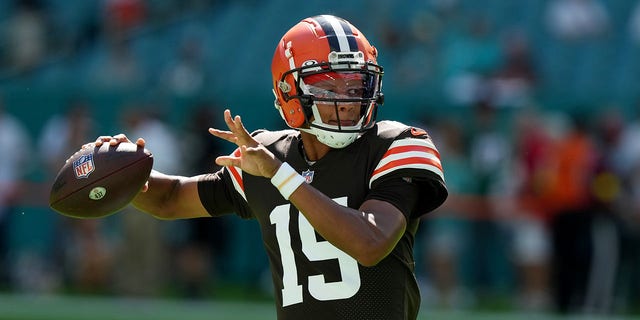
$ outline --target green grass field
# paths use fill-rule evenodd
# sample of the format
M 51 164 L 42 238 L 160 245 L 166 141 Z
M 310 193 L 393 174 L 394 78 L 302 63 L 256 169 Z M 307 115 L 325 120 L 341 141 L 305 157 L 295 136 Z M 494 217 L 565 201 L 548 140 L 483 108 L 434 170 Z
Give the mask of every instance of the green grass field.
M 38 320 L 42 319 L 53 320 L 190 320 L 206 320 L 226 319 L 231 320 L 250 319 L 276 319 L 273 306 L 267 303 L 216 302 L 212 301 L 192 302 L 184 300 L 128 299 L 124 298 L 41 296 L 7 295 L 0 297 L 0 320 Z
M 146 299 L 111 298 L 97 297 L 9 295 L 0 295 L 0 319 L 5 320 L 156 320 L 276 320 L 274 308 L 270 302 L 197 301 Z M 587 319 L 632 319 L 607 316 L 603 317 L 583 317 L 579 316 L 563 317 L 551 315 L 529 314 L 453 311 L 442 311 L 422 310 L 419 320 L 460 320 L 464 319 L 479 320 L 499 320 L 524 319 L 528 320 Z

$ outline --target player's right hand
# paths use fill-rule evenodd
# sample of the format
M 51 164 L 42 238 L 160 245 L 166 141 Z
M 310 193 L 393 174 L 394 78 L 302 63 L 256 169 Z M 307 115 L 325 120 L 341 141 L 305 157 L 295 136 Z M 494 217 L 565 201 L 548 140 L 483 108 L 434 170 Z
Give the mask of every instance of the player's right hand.
M 133 143 L 126 135 L 121 133 L 114 136 L 99 136 L 95 142 L 86 144 L 82 146 L 82 149 L 89 147 L 99 147 L 105 143 L 109 143 L 109 145 L 114 146 L 124 142 L 129 143 Z M 135 143 L 139 148 L 144 148 L 146 143 L 143 138 L 138 138 Z M 147 181 L 142 188 L 141 192 L 146 192 L 149 187 L 149 182 Z
M 268 150 L 251 136 L 243 124 L 240 116 L 232 117 L 230 110 L 224 110 L 224 118 L 229 130 L 227 131 L 213 128 L 209 128 L 209 133 L 217 137 L 233 143 L 238 146 L 239 154 L 227 156 L 220 156 L 216 158 L 216 164 L 223 166 L 235 166 L 252 175 L 271 178 L 282 163 Z
M 112 146 L 115 146 L 122 142 L 133 143 L 126 135 L 121 133 L 114 136 L 99 136 L 94 143 L 91 143 L 83 145 L 83 148 L 92 146 L 99 147 L 104 143 L 108 143 Z M 135 143 L 140 147 L 145 147 L 146 141 L 142 138 L 138 138 Z

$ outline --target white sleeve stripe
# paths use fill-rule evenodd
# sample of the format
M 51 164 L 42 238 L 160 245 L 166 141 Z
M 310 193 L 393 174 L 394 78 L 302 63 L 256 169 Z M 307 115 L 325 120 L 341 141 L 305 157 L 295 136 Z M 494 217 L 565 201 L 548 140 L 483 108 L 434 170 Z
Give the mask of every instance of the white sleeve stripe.
M 423 170 L 425 169 L 432 172 L 436 174 L 444 181 L 444 175 L 441 169 L 435 166 L 426 164 L 414 163 L 402 165 L 394 166 L 386 170 L 380 172 L 372 176 L 369 183 L 369 189 L 375 180 L 396 170 L 408 168 L 409 169 L 419 169 Z
M 432 149 L 437 151 L 437 149 L 431 140 L 420 139 L 410 138 L 404 138 L 406 139 L 397 140 L 392 143 L 389 148 L 390 149 L 395 148 L 393 147 L 408 146 L 414 145 L 417 146 L 425 146 Z
M 440 158 L 435 155 L 427 152 L 413 151 L 409 151 L 411 152 L 406 152 L 394 154 L 391 154 L 385 157 L 380 161 L 378 165 L 374 171 L 385 166 L 390 162 L 401 159 L 409 158 L 413 157 L 426 158 L 434 161 L 440 164 Z

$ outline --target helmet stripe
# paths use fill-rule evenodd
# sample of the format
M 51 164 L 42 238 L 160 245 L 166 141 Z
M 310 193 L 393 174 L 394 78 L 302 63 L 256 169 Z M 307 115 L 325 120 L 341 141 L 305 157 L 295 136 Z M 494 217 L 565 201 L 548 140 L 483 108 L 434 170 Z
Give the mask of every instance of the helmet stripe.
M 315 19 L 319 24 L 327 37 L 331 51 L 344 52 L 349 52 L 358 51 L 357 43 L 350 26 L 344 21 L 340 20 L 333 16 L 323 15 L 315 18 Z

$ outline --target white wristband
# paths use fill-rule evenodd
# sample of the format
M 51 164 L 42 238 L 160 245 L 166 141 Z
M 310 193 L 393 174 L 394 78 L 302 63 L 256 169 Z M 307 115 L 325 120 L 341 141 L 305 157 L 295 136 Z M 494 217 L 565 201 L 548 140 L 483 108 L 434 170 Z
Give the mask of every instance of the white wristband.
M 287 201 L 291 195 L 300 185 L 306 181 L 304 177 L 299 174 L 287 163 L 283 162 L 282 164 L 270 181 L 280 192 Z

